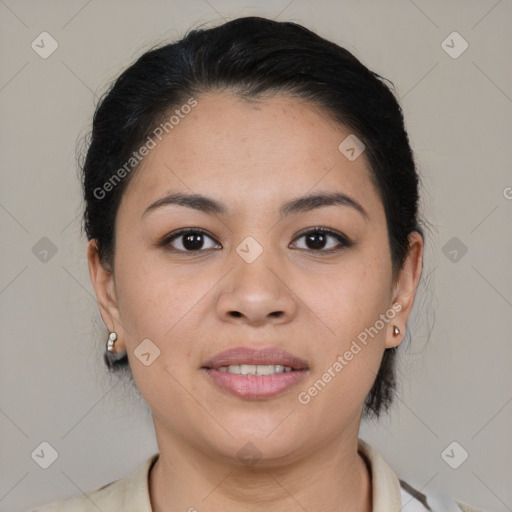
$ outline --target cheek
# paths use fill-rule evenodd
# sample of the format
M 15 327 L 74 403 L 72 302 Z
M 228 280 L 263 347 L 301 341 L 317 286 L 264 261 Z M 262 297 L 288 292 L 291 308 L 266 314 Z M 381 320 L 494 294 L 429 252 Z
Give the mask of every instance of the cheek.
M 330 338 L 345 343 L 350 339 L 354 339 L 362 332 L 374 324 L 389 306 L 391 283 L 391 271 L 383 266 L 382 262 L 373 262 L 367 258 L 356 257 L 345 265 L 341 265 L 335 270 L 331 269 L 324 275 L 316 275 L 312 277 L 301 278 L 304 297 L 308 297 L 305 301 L 329 329 Z
M 190 288 L 182 285 L 170 268 L 166 267 L 161 259 L 151 258 L 151 254 L 138 248 L 143 243 L 137 243 L 127 238 L 119 246 L 116 253 L 116 280 L 118 284 L 116 288 L 120 313 L 123 322 L 128 332 L 128 338 L 152 335 L 156 337 L 161 337 L 169 330 L 189 301 L 188 297 Z
M 190 406 L 183 384 L 187 381 L 187 369 L 192 357 L 192 347 L 190 336 L 196 332 L 198 323 L 193 313 L 194 305 L 206 291 L 188 279 L 178 279 L 168 272 L 169 269 L 145 255 L 133 251 L 119 254 L 122 262 L 116 271 L 119 275 L 118 299 L 120 313 L 130 365 L 135 382 L 141 394 L 156 415 L 165 416 L 170 406 L 183 410 Z M 150 364 L 144 364 L 143 358 L 139 359 L 143 340 L 148 348 L 144 351 L 150 353 Z M 146 340 L 151 340 L 148 346 Z
M 142 366 L 133 355 L 142 341 L 148 339 L 155 344 L 160 352 L 158 357 L 152 365 L 154 371 L 150 377 L 160 379 L 173 380 L 166 370 L 179 377 L 193 356 L 194 345 L 191 341 L 197 332 L 199 319 L 196 314 L 201 306 L 201 299 L 214 284 L 216 278 L 212 274 L 207 278 L 199 272 L 178 273 L 176 268 L 165 264 L 165 260 L 142 251 L 130 250 L 132 246 L 127 243 L 119 249 L 119 264 L 116 270 L 119 284 L 117 288 L 119 308 L 127 349 L 133 356 L 133 372 L 137 381 L 137 370 Z M 145 372 L 144 378 L 150 378 Z
M 324 423 L 318 427 L 334 431 L 351 417 L 357 415 L 376 378 L 384 350 L 384 344 L 388 323 L 381 320 L 381 315 L 385 315 L 389 304 L 389 283 L 385 275 L 366 267 L 359 272 L 333 277 L 324 283 L 323 292 L 312 297 L 323 323 L 329 327 L 324 336 L 313 338 L 318 347 L 316 353 L 317 363 L 308 385 L 299 391 L 303 394 L 296 398 L 314 418 L 323 418 Z
M 317 276 L 315 287 L 309 286 L 307 282 L 303 282 L 304 290 L 308 289 L 308 303 L 321 320 L 320 324 L 327 327 L 321 337 L 314 338 L 316 344 L 323 344 L 317 355 L 318 364 L 315 370 L 315 377 L 320 379 L 319 386 L 325 385 L 327 392 L 323 392 L 325 403 L 335 401 L 361 403 L 371 387 L 378 371 L 384 348 L 384 344 L 391 317 L 386 315 L 389 306 L 391 279 L 391 270 L 376 258 L 360 258 L 335 273 L 331 271 L 330 276 L 325 276 L 319 281 Z

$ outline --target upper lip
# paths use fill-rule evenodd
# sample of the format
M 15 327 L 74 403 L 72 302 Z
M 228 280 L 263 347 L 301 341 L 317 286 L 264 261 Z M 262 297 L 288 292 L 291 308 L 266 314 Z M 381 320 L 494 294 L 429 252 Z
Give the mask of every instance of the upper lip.
M 245 364 L 260 365 L 277 365 L 288 366 L 295 370 L 307 370 L 308 368 L 306 361 L 282 349 L 270 347 L 256 349 L 242 346 L 226 350 L 217 354 L 206 362 L 202 368 L 213 369 L 225 366 Z

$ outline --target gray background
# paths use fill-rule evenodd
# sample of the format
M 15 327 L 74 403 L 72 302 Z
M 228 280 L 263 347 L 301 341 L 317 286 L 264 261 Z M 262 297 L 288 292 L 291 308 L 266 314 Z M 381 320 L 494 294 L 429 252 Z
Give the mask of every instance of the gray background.
M 0 193 L 0 222 L 3 246 L 0 280 L 1 327 L 0 476 L 0 510 L 14 512 L 98 487 L 128 474 L 157 449 L 148 408 L 122 382 L 107 376 L 101 359 L 105 335 L 88 275 L 84 239 L 80 234 L 81 193 L 76 175 L 75 146 L 78 136 L 87 132 L 97 97 L 117 74 L 154 43 L 180 38 L 189 27 L 252 14 L 299 22 L 354 52 L 368 67 L 394 81 L 423 180 L 423 214 L 430 223 L 423 281 L 410 326 L 414 341 L 403 354 L 401 380 L 394 409 L 377 424 L 363 425 L 361 436 L 378 448 L 400 477 L 427 493 L 438 489 L 487 510 L 512 510 L 512 386 L 511 371 L 512 283 L 510 265 L 512 258 L 511 88 L 512 6 L 511 1 L 329 1 L 293 0 L 248 2 L 230 0 L 156 1 L 46 1 L 0 0 L 1 77 L 0 84 L 2 186 Z M 60 455 L 48 469 L 42 469 L 30 455 L 45 440 Z M 44 60 L 30 45 L 45 30 L 58 42 L 58 49 Z M 465 52 L 453 59 L 441 44 L 455 30 L 470 44 Z M 466 450 L 470 456 L 455 470 L 440 455 L 453 440 L 462 446 L 448 451 L 453 465 Z M 447 39 L 452 54 L 463 48 L 461 39 Z

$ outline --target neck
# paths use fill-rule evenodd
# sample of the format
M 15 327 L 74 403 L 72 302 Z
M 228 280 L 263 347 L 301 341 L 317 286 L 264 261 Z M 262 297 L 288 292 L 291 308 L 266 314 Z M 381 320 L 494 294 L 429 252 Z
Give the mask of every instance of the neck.
M 253 466 L 245 466 L 237 461 L 224 460 L 213 454 L 184 445 L 183 442 L 159 443 L 160 455 L 150 474 L 149 483 L 151 502 L 153 512 L 192 511 L 211 512 L 220 510 L 230 512 L 242 509 L 252 512 L 260 511 L 264 507 L 267 512 L 318 510 L 329 512 L 370 512 L 372 508 L 371 497 L 371 477 L 364 460 L 357 452 L 357 432 L 354 439 L 339 439 L 332 443 L 319 447 L 287 464 L 262 459 Z

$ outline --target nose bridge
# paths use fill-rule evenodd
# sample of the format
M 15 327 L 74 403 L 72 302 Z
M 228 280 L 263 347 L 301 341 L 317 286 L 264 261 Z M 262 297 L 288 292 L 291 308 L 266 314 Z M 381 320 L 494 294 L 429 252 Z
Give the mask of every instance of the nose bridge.
M 260 243 L 254 236 L 248 236 L 237 245 L 232 252 L 229 263 L 232 269 L 227 282 L 218 299 L 218 314 L 225 318 L 243 317 L 250 323 L 260 323 L 271 318 L 289 319 L 295 312 L 296 307 L 293 295 L 285 284 L 286 280 L 282 272 L 282 260 L 277 253 L 277 248 L 271 248 L 267 237 Z
M 247 236 L 235 249 L 232 254 L 234 267 L 233 286 L 247 294 L 257 296 L 269 296 L 277 297 L 281 294 L 280 285 L 276 280 L 275 271 L 271 271 L 272 267 L 279 266 L 279 258 L 276 253 L 277 248 L 273 248 L 270 243 L 269 238 L 258 234 L 258 240 L 253 236 Z

